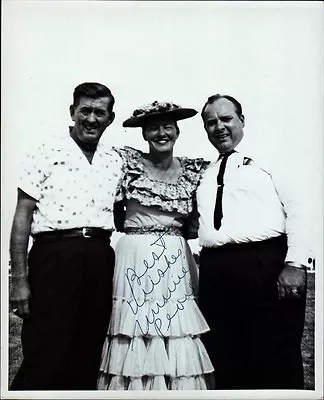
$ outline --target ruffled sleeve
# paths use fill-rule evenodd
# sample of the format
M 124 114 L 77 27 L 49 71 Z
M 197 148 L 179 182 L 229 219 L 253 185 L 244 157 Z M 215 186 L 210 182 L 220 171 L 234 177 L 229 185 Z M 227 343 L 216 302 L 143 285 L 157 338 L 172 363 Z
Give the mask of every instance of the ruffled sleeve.
M 190 212 L 187 216 L 184 222 L 183 228 L 183 234 L 186 239 L 194 239 L 198 237 L 198 232 L 199 222 L 198 224 L 199 215 L 197 207 L 196 192 L 203 174 L 208 167 L 210 162 L 205 160 L 201 158 L 195 159 L 187 159 L 187 157 L 184 161 L 185 164 L 188 163 L 188 170 L 187 168 L 188 179 L 194 182 L 195 186 L 191 200 L 192 207 Z M 191 168 L 192 163 L 195 167 Z
M 112 149 L 114 151 L 122 158 L 124 164 L 126 165 L 130 155 L 130 150 L 132 150 L 136 152 L 140 152 L 139 151 L 130 147 L 126 146 L 123 147 L 119 147 L 113 146 Z
M 119 155 L 122 160 L 122 171 L 120 179 L 117 186 L 115 199 L 115 203 L 118 202 L 122 201 L 124 197 L 123 188 L 123 181 L 126 173 L 127 167 L 127 151 L 125 148 L 121 148 L 113 146 L 111 151 L 114 151 Z
M 193 199 L 201 177 L 203 173 L 209 164 L 201 158 L 191 159 L 184 157 L 179 158 L 182 170 L 176 183 L 172 183 L 156 180 L 149 177 L 146 171 L 142 160 L 144 153 L 131 147 L 126 146 L 123 148 L 115 149 L 122 158 L 124 165 L 124 172 L 121 184 L 121 191 L 124 199 L 134 199 L 144 206 L 153 206 L 167 212 L 171 212 L 176 211 L 181 214 L 187 215 L 193 210 Z
M 183 173 L 180 177 L 180 182 L 185 186 L 189 184 L 193 191 L 197 191 L 196 190 L 200 182 L 201 177 L 211 162 L 206 161 L 202 158 L 197 158 L 193 159 L 182 157 L 180 160 L 183 169 Z

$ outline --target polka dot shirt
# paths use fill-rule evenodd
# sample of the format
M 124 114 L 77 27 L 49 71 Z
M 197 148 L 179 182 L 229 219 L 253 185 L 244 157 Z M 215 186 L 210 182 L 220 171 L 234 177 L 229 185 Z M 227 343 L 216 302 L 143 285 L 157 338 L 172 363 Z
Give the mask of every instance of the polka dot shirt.
M 32 234 L 54 230 L 70 229 L 81 227 L 96 227 L 108 230 L 113 230 L 113 206 L 117 189 L 122 173 L 122 160 L 116 152 L 99 143 L 91 164 L 78 146 L 68 134 L 66 137 L 60 137 L 50 142 L 40 144 L 34 153 L 27 153 L 22 165 L 19 187 L 25 192 L 38 201 L 33 216 L 31 230 Z

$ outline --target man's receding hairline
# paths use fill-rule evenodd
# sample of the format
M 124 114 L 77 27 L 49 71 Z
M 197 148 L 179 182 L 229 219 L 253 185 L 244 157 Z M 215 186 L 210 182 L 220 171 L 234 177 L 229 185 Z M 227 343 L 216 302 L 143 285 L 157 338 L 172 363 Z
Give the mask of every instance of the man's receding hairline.
M 211 106 L 217 102 L 221 100 L 225 100 L 230 103 L 232 104 L 233 108 L 234 111 L 237 116 L 240 117 L 240 115 L 237 109 L 237 107 L 235 103 L 229 99 L 225 97 L 220 97 L 211 102 L 207 102 L 204 107 L 202 114 L 203 119 L 205 118 L 205 114 L 208 107 L 209 106 Z
M 231 103 L 233 106 L 236 112 L 236 105 L 230 100 L 224 97 L 221 97 L 216 99 L 212 102 L 209 102 L 206 104 L 205 111 L 207 107 L 212 105 L 217 102 L 224 100 L 227 102 Z

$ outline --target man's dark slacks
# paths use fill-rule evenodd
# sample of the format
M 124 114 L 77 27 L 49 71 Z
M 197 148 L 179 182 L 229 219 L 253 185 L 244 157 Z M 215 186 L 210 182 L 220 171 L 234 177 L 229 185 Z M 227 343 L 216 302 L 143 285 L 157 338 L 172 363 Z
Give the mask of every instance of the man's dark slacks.
M 30 318 L 23 321 L 22 334 L 23 362 L 11 386 L 10 390 L 95 390 L 100 363 L 102 347 L 107 333 L 112 305 L 112 282 L 115 257 L 114 252 L 108 241 L 97 238 L 68 238 L 53 242 L 35 242 L 29 255 L 29 280 L 31 289 Z
M 200 255 L 200 296 L 199 305 L 210 327 L 211 331 L 203 338 L 205 346 L 215 368 L 216 389 L 303 389 L 303 369 L 301 351 L 301 340 L 303 331 L 306 299 L 306 289 L 302 299 L 278 300 L 277 279 L 283 267 L 287 249 L 286 236 L 280 237 L 263 241 L 243 244 L 231 244 L 212 249 L 203 248 Z

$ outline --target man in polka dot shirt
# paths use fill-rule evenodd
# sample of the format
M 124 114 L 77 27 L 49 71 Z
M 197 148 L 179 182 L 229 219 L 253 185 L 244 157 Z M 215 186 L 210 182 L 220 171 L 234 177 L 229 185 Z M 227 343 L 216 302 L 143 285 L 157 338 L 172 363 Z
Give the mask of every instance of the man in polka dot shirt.
M 74 125 L 63 137 L 56 137 L 43 143 L 32 153 L 27 154 L 22 166 L 22 172 L 18 190 L 18 199 L 12 227 L 10 250 L 12 268 L 10 302 L 12 311 L 23 319 L 22 340 L 24 360 L 11 386 L 11 390 L 95 390 L 102 347 L 107 332 L 112 303 L 111 289 L 115 255 L 110 245 L 110 238 L 113 227 L 113 206 L 118 183 L 121 177 L 122 162 L 117 153 L 104 146 L 100 139 L 105 130 L 114 120 L 114 98 L 107 86 L 97 83 L 83 83 L 75 88 L 70 113 Z M 28 255 L 28 239 L 33 236 L 33 245 Z

